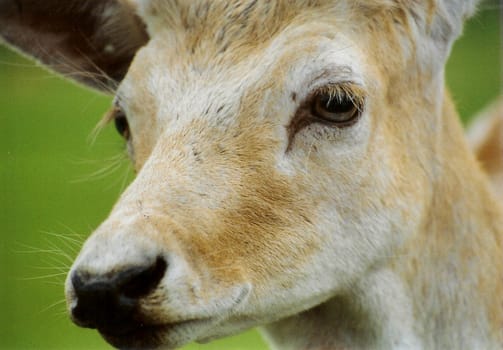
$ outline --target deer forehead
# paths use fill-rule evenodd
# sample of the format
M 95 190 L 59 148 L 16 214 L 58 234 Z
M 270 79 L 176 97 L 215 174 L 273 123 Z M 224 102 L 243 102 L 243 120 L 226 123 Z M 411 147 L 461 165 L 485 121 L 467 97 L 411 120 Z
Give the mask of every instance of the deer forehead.
M 331 84 L 350 81 L 362 86 L 376 83 L 367 72 L 366 59 L 352 39 L 342 33 L 335 34 L 322 25 L 318 27 L 319 31 L 311 24 L 285 32 L 271 40 L 261 49 L 249 56 L 238 49 L 218 57 L 188 52 L 183 44 L 178 47 L 164 37 L 154 39 L 144 48 L 139 51 L 117 93 L 126 107 L 135 108 L 136 113 L 145 109 L 147 103 L 156 107 L 155 117 L 160 123 L 175 116 L 177 120 L 189 114 L 196 115 L 208 115 L 213 107 L 220 112 L 234 106 L 235 110 L 245 98 L 256 98 L 258 92 L 264 100 L 260 101 L 266 104 L 268 92 L 278 91 L 294 100 L 303 98 L 309 90 L 324 84 Z M 236 56 L 241 57 L 235 63 Z
M 284 1 L 280 0 L 266 1 L 257 0 L 239 1 L 211 1 L 205 0 L 183 1 L 149 0 L 124 0 L 131 2 L 137 9 L 146 24 L 151 37 L 161 32 L 172 31 L 184 31 L 183 41 L 193 49 L 210 37 L 214 39 L 214 44 L 207 48 L 210 53 L 221 53 L 232 47 L 238 47 L 252 49 L 290 25 L 311 21 L 318 23 L 323 21 L 346 25 L 353 36 L 358 32 L 367 32 L 388 44 L 397 38 L 391 38 L 392 31 L 408 37 L 401 44 L 408 52 L 412 49 L 411 45 L 417 44 L 417 48 L 422 48 L 418 54 L 430 55 L 429 51 L 441 50 L 445 55 L 448 51 L 449 45 L 460 32 L 462 19 L 472 14 L 477 1 L 465 0 L 461 6 L 455 1 L 428 0 L 423 2 L 412 2 L 400 0 L 300 0 Z M 427 48 L 426 37 L 433 38 L 435 47 Z
M 285 131 L 299 104 L 314 90 L 324 85 L 350 81 L 363 87 L 377 85 L 376 78 L 368 68 L 366 59 L 353 39 L 327 25 L 309 23 L 288 29 L 263 43 L 257 44 L 253 53 L 248 49 L 230 49 L 221 55 L 213 56 L 202 49 L 195 52 L 176 39 L 176 35 L 184 36 L 183 32 L 155 37 L 138 53 L 117 93 L 129 117 L 132 128 L 137 135 L 135 149 L 144 148 L 150 150 L 162 135 L 173 135 L 187 128 L 194 130 L 215 128 L 224 134 L 237 129 L 256 128 L 257 124 L 272 123 L 280 126 L 279 132 Z M 287 142 L 286 134 L 275 136 Z
M 189 103 L 192 116 L 212 111 L 212 106 L 219 111 L 239 104 L 245 92 L 251 97 L 250 91 L 280 89 L 287 93 L 302 94 L 302 87 L 286 86 L 290 84 L 303 84 L 305 89 L 310 75 L 317 74 L 322 70 L 348 71 L 352 73 L 345 79 L 370 80 L 368 85 L 385 84 L 389 76 L 408 74 L 405 68 L 414 51 L 425 52 L 429 44 L 425 38 L 413 48 L 411 42 L 418 42 L 417 31 L 419 24 L 412 21 L 410 9 L 398 9 L 398 4 L 393 1 L 375 1 L 362 3 L 358 1 L 248 1 L 242 2 L 200 1 L 174 1 L 136 0 L 150 33 L 151 41 L 137 56 L 119 93 L 126 96 L 125 100 L 132 101 L 136 95 L 143 111 L 147 105 L 156 107 L 155 115 L 172 118 L 186 114 Z M 425 11 L 415 11 L 413 16 L 428 15 Z M 373 68 L 374 76 L 370 78 L 368 66 Z M 425 57 L 425 64 L 432 63 Z

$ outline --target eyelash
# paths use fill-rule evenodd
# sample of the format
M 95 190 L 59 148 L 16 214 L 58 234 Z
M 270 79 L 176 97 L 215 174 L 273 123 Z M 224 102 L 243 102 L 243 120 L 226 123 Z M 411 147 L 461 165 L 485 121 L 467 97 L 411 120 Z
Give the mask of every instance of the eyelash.
M 335 128 L 341 129 L 349 127 L 357 123 L 363 113 L 365 105 L 365 94 L 363 88 L 358 84 L 351 82 L 340 82 L 342 83 L 328 84 L 315 90 L 308 95 L 297 109 L 293 118 L 288 128 L 289 134 L 289 144 L 288 149 L 290 149 L 294 137 L 299 131 L 313 123 L 320 123 Z
M 127 141 L 129 141 L 131 136 L 128 120 L 126 115 L 121 107 L 116 103 L 113 108 L 109 111 L 106 117 L 107 121 L 113 121 L 116 129 L 119 134 Z
M 313 104 L 323 99 L 326 108 L 332 107 L 333 108 L 337 107 L 337 104 L 341 105 L 345 104 L 349 107 L 348 105 L 352 105 L 358 115 L 362 114 L 365 103 L 365 95 L 363 89 L 355 83 L 347 82 L 341 82 L 343 83 L 329 84 L 317 89 L 309 95 L 306 100 L 311 106 L 311 113 L 316 114 Z M 336 110 L 334 113 L 341 112 Z

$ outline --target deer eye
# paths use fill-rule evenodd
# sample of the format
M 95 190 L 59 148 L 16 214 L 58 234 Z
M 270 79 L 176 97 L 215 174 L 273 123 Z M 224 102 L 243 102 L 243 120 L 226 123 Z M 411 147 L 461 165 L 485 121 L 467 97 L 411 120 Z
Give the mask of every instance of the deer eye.
M 312 115 L 321 121 L 339 127 L 345 127 L 350 126 L 356 122 L 360 114 L 361 106 L 358 102 L 345 91 L 334 91 L 336 92 L 330 91 L 323 91 L 316 94 L 313 98 L 311 104 L 311 111 Z
M 116 107 L 114 113 L 113 118 L 116 130 L 124 139 L 129 140 L 130 136 L 130 131 L 129 126 L 126 115 L 125 114 L 122 109 Z

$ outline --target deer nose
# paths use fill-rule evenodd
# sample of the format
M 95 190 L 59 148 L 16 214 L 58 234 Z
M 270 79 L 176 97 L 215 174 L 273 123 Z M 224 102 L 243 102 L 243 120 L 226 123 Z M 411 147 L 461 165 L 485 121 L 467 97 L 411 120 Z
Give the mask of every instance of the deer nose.
M 88 272 L 76 270 L 71 277 L 71 281 L 75 294 L 75 301 L 71 310 L 72 316 L 75 323 L 85 328 L 94 328 L 107 333 L 116 334 L 127 333 L 129 329 L 134 329 L 140 321 L 136 319 L 138 300 L 155 290 L 165 274 L 167 267 L 167 263 L 162 257 L 158 257 L 153 264 L 129 267 L 103 275 L 93 275 Z

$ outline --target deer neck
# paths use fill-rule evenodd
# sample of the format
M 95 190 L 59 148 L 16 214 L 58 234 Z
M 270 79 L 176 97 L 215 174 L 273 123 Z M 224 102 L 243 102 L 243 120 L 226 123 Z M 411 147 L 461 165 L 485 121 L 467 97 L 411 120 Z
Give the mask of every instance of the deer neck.
M 503 275 L 503 260 L 501 236 L 503 229 L 499 205 L 493 197 L 486 180 L 465 142 L 463 132 L 448 96 L 445 96 L 443 115 L 434 156 L 439 165 L 431 183 L 433 188 L 431 202 L 426 205 L 423 219 L 416 233 L 404 241 L 385 262 L 379 262 L 349 288 L 321 305 L 294 316 L 263 327 L 264 336 L 275 349 L 303 350 L 360 349 L 500 349 L 503 341 L 501 328 L 503 324 L 503 287 L 501 279 Z

